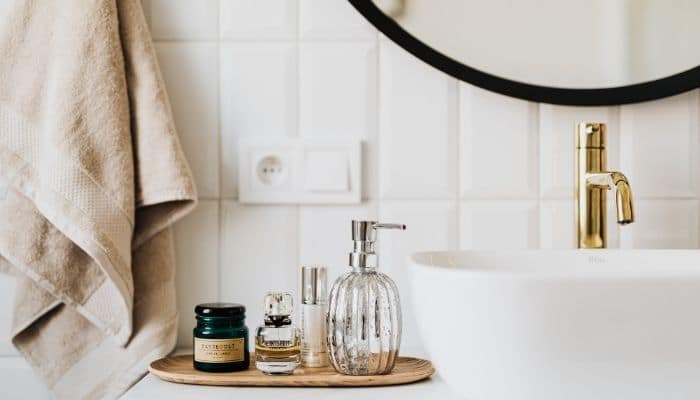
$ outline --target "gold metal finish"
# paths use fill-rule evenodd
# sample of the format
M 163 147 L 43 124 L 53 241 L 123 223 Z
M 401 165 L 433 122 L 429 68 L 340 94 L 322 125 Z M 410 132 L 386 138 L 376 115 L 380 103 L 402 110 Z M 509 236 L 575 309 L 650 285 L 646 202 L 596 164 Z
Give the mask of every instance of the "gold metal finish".
M 606 211 L 606 190 L 616 189 L 617 220 L 619 224 L 626 224 L 634 222 L 634 217 L 631 188 L 626 178 L 622 173 L 606 171 L 606 126 L 602 123 L 579 123 L 576 130 L 576 202 L 577 242 L 578 248 L 607 248 Z

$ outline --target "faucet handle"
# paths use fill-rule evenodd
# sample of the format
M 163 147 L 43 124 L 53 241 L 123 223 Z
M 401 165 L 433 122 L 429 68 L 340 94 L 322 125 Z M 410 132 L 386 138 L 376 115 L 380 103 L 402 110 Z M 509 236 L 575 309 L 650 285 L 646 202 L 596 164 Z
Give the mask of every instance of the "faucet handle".
M 590 173 L 586 174 L 586 184 L 591 187 L 602 189 L 615 189 L 616 195 L 617 220 L 619 224 L 624 225 L 634 222 L 634 214 L 633 207 L 632 192 L 628 181 L 624 174 L 616 171 L 606 172 Z
M 606 124 L 599 122 L 582 122 L 577 125 L 576 148 L 595 148 L 604 149 L 606 146 Z

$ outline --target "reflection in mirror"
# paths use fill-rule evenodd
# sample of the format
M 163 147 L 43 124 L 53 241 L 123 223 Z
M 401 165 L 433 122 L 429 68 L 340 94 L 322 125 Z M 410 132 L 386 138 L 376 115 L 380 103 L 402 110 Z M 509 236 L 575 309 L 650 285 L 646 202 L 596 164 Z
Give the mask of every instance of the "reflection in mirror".
M 402 28 L 433 49 L 467 66 L 501 78 L 534 85 L 558 88 L 606 88 L 624 86 L 657 80 L 680 73 L 700 65 L 700 24 L 696 21 L 700 13 L 700 0 L 597 0 L 577 1 L 543 0 L 516 1 L 510 0 L 374 0 L 375 4 L 393 18 Z

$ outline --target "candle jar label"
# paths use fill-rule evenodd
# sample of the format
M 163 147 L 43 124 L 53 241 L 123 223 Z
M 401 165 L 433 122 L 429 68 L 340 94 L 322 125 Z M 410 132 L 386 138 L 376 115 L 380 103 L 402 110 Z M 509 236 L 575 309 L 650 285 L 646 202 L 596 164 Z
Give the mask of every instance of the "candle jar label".
M 229 339 L 205 339 L 194 337 L 194 360 L 198 362 L 215 363 L 222 363 L 239 362 L 244 360 L 244 350 L 245 346 L 243 338 Z

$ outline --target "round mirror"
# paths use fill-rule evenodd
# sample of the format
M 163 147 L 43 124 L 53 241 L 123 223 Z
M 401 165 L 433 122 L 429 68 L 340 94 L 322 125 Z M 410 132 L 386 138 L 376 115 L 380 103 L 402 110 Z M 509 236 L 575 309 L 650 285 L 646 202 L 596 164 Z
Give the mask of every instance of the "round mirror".
M 419 58 L 454 77 L 484 88 L 507 95 L 540 102 L 575 105 L 609 105 L 644 101 L 677 94 L 700 86 L 700 24 L 696 22 L 700 11 L 700 2 L 693 0 L 589 0 L 585 1 L 539 0 L 522 1 L 508 0 L 349 0 L 363 15 L 389 38 Z

